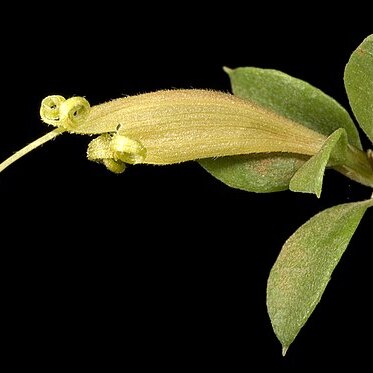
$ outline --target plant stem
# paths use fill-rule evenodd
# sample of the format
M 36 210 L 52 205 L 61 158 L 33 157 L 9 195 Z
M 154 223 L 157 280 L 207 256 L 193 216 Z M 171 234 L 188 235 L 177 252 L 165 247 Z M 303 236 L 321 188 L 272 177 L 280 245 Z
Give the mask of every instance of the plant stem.
M 346 157 L 343 165 L 334 166 L 335 169 L 347 177 L 364 185 L 373 188 L 373 168 L 370 160 L 368 154 L 348 144 Z

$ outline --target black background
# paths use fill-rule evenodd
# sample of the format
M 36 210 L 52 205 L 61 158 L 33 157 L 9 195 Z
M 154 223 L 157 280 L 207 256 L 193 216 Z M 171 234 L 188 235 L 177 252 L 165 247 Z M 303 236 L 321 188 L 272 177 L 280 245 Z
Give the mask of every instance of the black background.
M 3 338 L 14 367 L 25 366 L 53 371 L 62 367 L 97 368 L 102 371 L 112 371 L 113 366 L 134 371 L 161 369 L 165 371 L 202 370 L 246 371 L 252 367 L 301 370 L 318 366 L 339 368 L 351 363 L 364 366 L 370 362 L 371 331 L 369 297 L 371 290 L 372 231 L 373 215 L 368 211 L 337 268 L 320 304 L 283 359 L 266 312 L 265 293 L 268 274 L 285 239 L 315 213 L 336 204 L 368 198 L 371 191 L 332 171 L 327 171 L 321 198 L 287 192 L 260 195 L 231 189 L 213 178 L 195 163 L 188 163 L 164 167 L 132 166 L 122 175 L 113 175 L 102 166 L 86 161 L 85 153 L 89 138 L 63 135 L 19 161 L 0 175 L 3 282 Z M 54 4 L 48 11 L 51 17 L 33 17 L 15 18 L 3 45 L 4 76 L 7 114 L 1 124 L 0 149 L 1 159 L 49 130 L 39 119 L 38 111 L 41 99 L 49 94 L 84 95 L 92 105 L 117 97 L 164 88 L 209 88 L 230 91 L 229 81 L 221 67 L 252 66 L 277 69 L 307 81 L 328 93 L 348 109 L 342 78 L 344 66 L 350 54 L 370 31 L 341 27 L 319 28 L 318 19 L 297 22 L 292 16 L 274 23 L 261 12 L 247 12 L 232 4 L 204 12 L 197 6 L 158 6 L 133 9 L 105 6 L 86 10 Z M 282 25 L 290 23 L 293 27 L 285 31 Z M 15 29 L 24 31 L 13 35 Z

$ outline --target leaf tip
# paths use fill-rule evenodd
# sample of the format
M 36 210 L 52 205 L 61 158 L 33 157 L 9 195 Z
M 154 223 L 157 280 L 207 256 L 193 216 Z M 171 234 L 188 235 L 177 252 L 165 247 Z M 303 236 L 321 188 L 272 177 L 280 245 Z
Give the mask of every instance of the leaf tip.
M 283 344 L 282 349 L 282 355 L 284 358 L 286 354 L 289 347 L 290 346 L 284 346 Z
M 223 71 L 229 75 L 233 72 L 233 69 L 229 68 L 230 67 L 223 66 Z

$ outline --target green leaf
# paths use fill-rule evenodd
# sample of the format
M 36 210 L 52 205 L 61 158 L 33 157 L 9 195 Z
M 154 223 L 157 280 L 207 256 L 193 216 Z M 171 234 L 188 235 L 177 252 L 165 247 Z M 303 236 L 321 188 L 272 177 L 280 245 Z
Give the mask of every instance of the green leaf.
M 364 201 L 342 204 L 323 211 L 313 217 L 298 229 L 285 243 L 270 273 L 267 285 L 267 308 L 274 331 L 282 345 L 284 355 L 299 332 L 319 302 L 334 269 L 339 261 L 365 212 L 367 208 L 373 206 L 373 199 Z
M 350 143 L 361 148 L 358 132 L 348 114 L 336 101 L 325 94 L 318 89 L 303 81 L 292 77 L 276 70 L 247 67 L 234 69 L 224 68 L 231 80 L 233 93 L 239 97 L 253 101 L 303 125 L 328 136 L 336 130 L 341 127 L 346 129 Z M 274 192 L 288 189 L 290 181 L 294 174 L 304 162 L 306 158 L 290 154 L 266 154 L 262 155 L 239 156 L 199 160 L 200 164 L 215 177 L 230 186 L 248 191 L 259 192 Z
M 289 188 L 289 182 L 295 173 L 307 158 L 300 155 L 282 154 L 277 153 L 273 154 L 259 154 L 213 158 L 202 159 L 197 162 L 216 178 L 231 187 L 252 192 L 265 193 L 275 192 L 285 190 Z
M 232 84 L 233 93 L 239 97 L 248 99 L 256 102 L 290 119 L 322 134 L 328 136 L 339 128 L 345 128 L 348 138 L 350 144 L 362 149 L 357 128 L 346 110 L 332 98 L 310 84 L 306 82 L 276 70 L 247 67 L 233 69 L 225 69 L 229 76 Z
M 343 158 L 344 150 L 347 146 L 346 132 L 342 127 L 331 134 L 325 142 L 320 151 L 316 155 L 312 157 L 297 170 L 290 182 L 289 189 L 294 192 L 313 193 L 319 198 L 321 194 L 323 179 L 326 167 L 332 155 L 336 158 Z
M 373 34 L 366 38 L 352 54 L 345 68 L 344 78 L 345 86 L 352 110 L 361 127 L 373 144 Z

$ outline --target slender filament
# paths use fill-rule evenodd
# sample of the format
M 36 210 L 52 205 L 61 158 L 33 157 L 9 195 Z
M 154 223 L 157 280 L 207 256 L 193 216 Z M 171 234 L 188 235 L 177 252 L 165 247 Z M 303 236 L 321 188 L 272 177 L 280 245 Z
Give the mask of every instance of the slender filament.
M 1 172 L 13 163 L 22 157 L 36 148 L 51 140 L 59 135 L 65 131 L 65 129 L 61 127 L 60 127 L 51 131 L 39 138 L 32 142 L 15 153 L 0 164 L 0 172 Z

